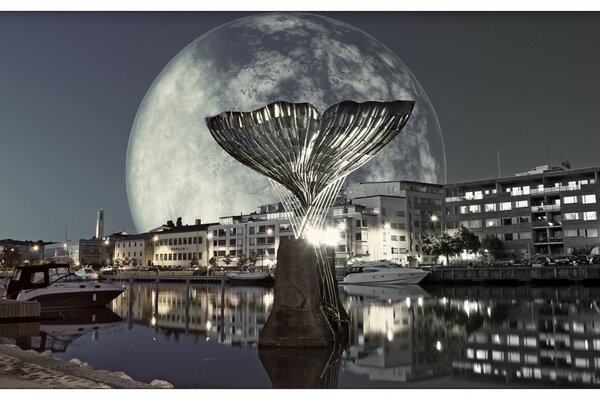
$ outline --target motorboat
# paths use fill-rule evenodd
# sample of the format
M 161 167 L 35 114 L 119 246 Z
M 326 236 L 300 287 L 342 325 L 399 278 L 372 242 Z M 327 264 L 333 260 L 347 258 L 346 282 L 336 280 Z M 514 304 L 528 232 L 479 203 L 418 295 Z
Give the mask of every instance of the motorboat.
M 402 284 L 417 284 L 427 276 L 429 272 L 416 268 L 405 267 L 387 260 L 381 260 L 383 261 L 367 262 L 352 265 L 346 268 L 342 284 L 373 284 L 377 285 Z
M 97 280 L 101 277 L 96 273 L 92 267 L 88 266 L 84 266 L 75 272 L 75 274 L 85 279 L 90 280 Z
M 274 278 L 268 272 L 258 271 L 254 271 L 244 271 L 237 273 L 233 273 L 228 275 L 230 283 L 235 285 L 236 284 L 241 285 L 245 284 L 250 285 L 255 285 L 264 284 L 269 285 L 274 283 Z
M 124 287 L 109 283 L 86 279 L 72 272 L 68 264 L 53 264 L 15 267 L 12 277 L 7 286 L 7 298 L 22 301 L 38 301 L 43 309 L 55 309 L 84 308 L 105 306 L 125 291 Z

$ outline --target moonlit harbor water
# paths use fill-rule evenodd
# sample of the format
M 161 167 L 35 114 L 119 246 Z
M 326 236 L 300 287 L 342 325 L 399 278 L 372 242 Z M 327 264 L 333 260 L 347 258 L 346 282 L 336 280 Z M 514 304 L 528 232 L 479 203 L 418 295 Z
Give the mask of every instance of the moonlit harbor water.
M 128 283 L 126 292 L 105 309 L 63 313 L 61 320 L 43 321 L 37 326 L 22 327 L 20 336 L 14 335 L 10 339 L 23 348 L 51 349 L 55 356 L 67 360 L 77 358 L 91 363 L 94 368 L 125 372 L 136 380 L 147 382 L 157 378 L 169 381 L 177 388 L 264 388 L 313 384 L 320 387 L 359 388 L 410 388 L 591 387 L 600 386 L 600 308 L 596 301 L 600 288 L 586 287 L 498 287 L 342 286 L 339 292 L 352 320 L 350 342 L 346 350 L 326 354 L 301 350 L 287 353 L 259 350 L 257 346 L 258 335 L 269 314 L 273 300 L 273 288 L 221 286 L 214 284 L 156 283 Z

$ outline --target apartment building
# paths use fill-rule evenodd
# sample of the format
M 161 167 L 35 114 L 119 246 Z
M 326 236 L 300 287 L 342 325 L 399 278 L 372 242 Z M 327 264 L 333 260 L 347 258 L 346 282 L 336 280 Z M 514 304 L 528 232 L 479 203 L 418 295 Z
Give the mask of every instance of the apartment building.
M 450 184 L 444 186 L 445 193 L 443 219 L 445 229 L 451 232 L 462 225 L 475 233 L 482 239 L 488 236 L 496 236 L 504 242 L 507 249 L 517 256 L 524 257 L 537 254 L 554 256 L 568 254 L 576 247 L 585 246 L 593 246 L 593 253 L 598 253 L 600 249 L 600 241 L 599 234 L 600 224 L 598 219 L 600 199 L 600 167 L 585 168 L 572 170 L 561 167 L 550 167 L 545 165 L 511 177 Z
M 294 235 L 288 216 L 281 203 L 274 203 L 260 206 L 257 211 L 245 215 L 221 217 L 218 224 L 210 226 L 210 231 L 212 242 L 212 257 L 216 258 L 219 265 L 225 265 L 228 257 L 233 261 L 230 265 L 235 266 L 237 262 L 236 258 L 243 254 L 248 257 L 255 253 L 257 258 L 256 265 L 268 267 L 276 263 L 277 250 L 281 240 L 287 240 L 294 237 Z
M 385 182 L 373 182 L 350 184 L 342 194 L 348 203 L 365 207 L 362 212 L 372 216 L 373 220 L 366 245 L 371 249 L 369 256 L 365 260 L 378 260 L 385 259 L 406 265 L 413 259 L 423 262 L 433 262 L 432 257 L 422 254 L 419 245 L 423 232 L 428 231 L 441 231 L 443 218 L 442 207 L 444 189 L 442 185 L 408 181 L 389 181 Z M 336 216 L 334 206 L 332 216 Z

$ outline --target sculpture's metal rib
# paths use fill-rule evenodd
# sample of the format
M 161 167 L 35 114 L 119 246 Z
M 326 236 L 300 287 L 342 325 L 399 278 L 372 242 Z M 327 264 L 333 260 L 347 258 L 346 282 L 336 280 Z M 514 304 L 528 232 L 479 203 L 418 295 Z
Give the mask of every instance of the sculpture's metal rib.
M 401 131 L 413 109 L 414 101 L 373 102 L 358 103 L 350 101 L 344 101 L 330 106 L 322 115 L 309 103 L 276 102 L 251 112 L 225 112 L 206 120 L 209 130 L 219 145 L 232 156 L 244 164 L 269 178 L 276 193 L 291 217 L 291 221 L 296 237 L 300 237 L 308 225 L 319 229 L 346 176 L 370 160 Z

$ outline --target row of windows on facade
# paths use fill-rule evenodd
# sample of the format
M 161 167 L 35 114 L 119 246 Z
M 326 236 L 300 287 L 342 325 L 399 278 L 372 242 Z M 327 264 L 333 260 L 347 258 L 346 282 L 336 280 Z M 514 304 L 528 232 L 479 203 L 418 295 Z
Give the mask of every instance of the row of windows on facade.
M 202 259 L 202 252 L 194 253 L 189 252 L 187 253 L 183 253 L 167 253 L 155 254 L 155 261 L 192 261 L 195 255 L 198 259 Z
M 528 200 L 523 200 L 519 201 L 511 202 L 489 203 L 483 204 L 483 208 L 484 212 L 504 211 L 508 211 L 519 208 L 525 208 L 529 206 Z M 563 204 L 575 204 L 580 202 L 582 204 L 596 204 L 596 194 L 588 194 L 590 195 L 574 196 L 567 196 L 563 197 Z M 482 204 L 473 204 L 475 205 L 463 206 L 458 207 L 458 212 L 459 214 L 478 213 L 482 212 Z M 448 214 L 452 211 L 456 214 L 457 212 L 457 207 L 453 208 L 448 208 Z M 553 205 L 560 205 L 561 203 L 558 198 Z M 543 207 L 543 204 L 539 205 Z
M 482 220 L 451 221 L 447 221 L 447 229 L 456 229 L 461 225 L 469 229 L 486 227 L 487 228 L 516 225 L 519 224 L 526 224 L 531 222 L 531 216 L 516 216 L 518 217 L 494 218 Z M 550 226 L 555 225 L 560 225 L 564 221 L 597 221 L 597 211 L 584 211 L 586 212 L 572 213 L 565 213 L 562 217 L 558 216 L 548 221 L 547 216 L 541 216 L 533 219 L 535 223 L 543 223 Z
M 233 227 L 235 228 L 223 229 L 217 229 L 213 230 L 213 236 L 219 237 L 228 236 L 239 236 L 244 234 L 244 227 Z M 259 226 L 248 226 L 248 235 L 261 234 L 273 234 L 275 231 L 275 225 L 263 225 Z M 279 232 L 292 232 L 291 224 L 279 224 Z
M 248 238 L 248 242 L 249 246 L 264 245 L 275 245 L 275 236 L 267 236 L 269 237 Z M 244 242 L 244 238 L 239 238 L 235 239 L 228 239 L 230 240 L 225 239 L 213 240 L 213 247 L 220 247 L 227 246 L 227 243 L 229 243 L 229 246 L 243 246 Z
M 242 250 L 229 250 L 229 252 L 223 250 L 213 251 L 213 257 L 225 257 L 228 255 L 233 257 L 238 256 L 244 255 L 246 253 Z M 258 256 L 275 256 L 275 248 L 267 248 L 265 249 L 257 249 L 253 252 Z
M 133 243 L 133 247 L 137 247 L 138 246 L 138 242 L 131 242 L 129 241 L 125 243 L 119 243 L 121 242 L 117 241 L 116 246 L 118 248 L 132 247 L 132 243 Z M 139 242 L 139 244 L 142 248 L 144 242 L 142 241 L 143 242 Z M 122 246 L 120 245 L 122 244 Z
M 135 253 L 134 251 L 132 256 L 132 252 L 127 252 L 127 257 L 138 257 L 136 251 Z M 117 252 L 115 257 L 118 258 L 122 257 L 126 257 L 124 251 L 123 253 Z M 139 257 L 142 257 L 143 255 L 143 253 L 141 252 L 139 252 Z
M 157 243 L 160 246 L 188 245 L 197 244 L 203 244 L 203 236 L 193 236 L 191 237 L 184 237 L 164 239 L 159 239 Z
M 527 185 L 511 187 L 508 187 L 504 189 L 506 193 L 509 193 L 513 196 L 530 195 L 532 190 L 542 191 L 546 189 L 568 189 L 575 190 L 581 188 L 581 186 L 588 184 L 594 184 L 596 179 L 585 179 L 577 181 L 571 181 L 559 183 L 556 183 L 552 186 L 543 187 L 545 186 L 543 184 L 533 185 Z M 488 190 L 472 191 L 468 191 L 464 193 L 465 200 L 474 200 L 483 199 L 483 195 L 497 194 L 497 189 L 486 189 Z M 446 195 L 451 196 L 450 192 Z

